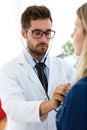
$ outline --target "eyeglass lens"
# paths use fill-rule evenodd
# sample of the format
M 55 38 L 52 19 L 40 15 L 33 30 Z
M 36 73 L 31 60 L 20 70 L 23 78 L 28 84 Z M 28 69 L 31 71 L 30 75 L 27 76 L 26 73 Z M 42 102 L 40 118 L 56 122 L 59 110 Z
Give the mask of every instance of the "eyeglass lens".
M 47 39 L 48 38 L 49 39 L 54 37 L 55 32 L 53 30 L 49 30 L 45 32 L 44 32 L 40 30 L 33 30 L 32 33 L 33 38 L 41 38 L 43 35 L 44 33 Z

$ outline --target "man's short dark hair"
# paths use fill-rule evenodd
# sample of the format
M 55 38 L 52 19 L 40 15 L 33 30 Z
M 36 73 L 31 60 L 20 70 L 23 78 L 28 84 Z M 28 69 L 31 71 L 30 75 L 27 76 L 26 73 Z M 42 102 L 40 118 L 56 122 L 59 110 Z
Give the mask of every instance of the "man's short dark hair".
M 31 20 L 43 19 L 48 18 L 49 18 L 52 23 L 52 19 L 50 10 L 46 7 L 42 5 L 43 6 L 32 5 L 34 6 L 31 6 L 27 7 L 21 16 L 21 24 L 22 28 L 29 28 L 31 25 Z

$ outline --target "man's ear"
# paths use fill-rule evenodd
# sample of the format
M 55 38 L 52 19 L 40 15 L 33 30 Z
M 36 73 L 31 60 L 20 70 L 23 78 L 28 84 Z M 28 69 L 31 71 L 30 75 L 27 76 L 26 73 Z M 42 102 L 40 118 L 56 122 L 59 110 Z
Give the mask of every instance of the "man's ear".
M 27 33 L 26 35 L 26 30 L 22 29 L 21 32 L 21 33 L 24 39 L 25 38 L 26 40 Z

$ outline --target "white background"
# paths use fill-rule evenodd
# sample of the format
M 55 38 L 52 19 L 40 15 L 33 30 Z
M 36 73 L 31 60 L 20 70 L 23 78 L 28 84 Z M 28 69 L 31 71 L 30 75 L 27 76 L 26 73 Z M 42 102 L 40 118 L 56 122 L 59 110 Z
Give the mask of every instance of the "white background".
M 55 0 L 2 0 L 0 4 L 0 67 L 6 62 L 12 59 L 18 55 L 21 51 L 23 48 L 23 46 L 20 40 L 21 35 L 20 30 L 21 30 L 20 21 L 21 14 L 25 9 L 27 6 L 35 4 L 38 5 L 44 5 L 48 7 L 51 11 L 53 20 L 53 28 L 56 32 L 56 33 L 55 37 L 53 41 L 53 45 L 50 54 L 53 55 L 57 55 L 61 53 L 61 46 L 67 42 L 69 39 L 70 41 L 70 35 L 72 32 L 73 27 L 75 19 L 75 12 L 79 5 L 87 1 L 85 0 L 59 0 L 61 1 Z

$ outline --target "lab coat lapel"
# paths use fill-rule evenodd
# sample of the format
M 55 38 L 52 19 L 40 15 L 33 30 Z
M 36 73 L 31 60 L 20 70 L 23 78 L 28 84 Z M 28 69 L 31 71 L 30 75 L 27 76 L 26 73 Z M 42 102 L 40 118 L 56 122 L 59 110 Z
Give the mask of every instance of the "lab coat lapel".
M 58 68 L 58 66 L 56 69 L 55 61 L 52 61 L 52 59 L 48 62 L 50 62 L 49 71 L 49 76 L 48 85 L 49 83 L 48 88 L 48 94 L 49 96 L 52 92 L 53 93 L 54 90 L 56 86 L 56 84 L 55 80 L 57 79 L 58 71 L 57 72 Z
M 38 85 L 39 89 L 40 89 L 45 93 L 42 85 L 38 78 L 38 77 L 31 66 L 29 65 L 23 53 L 22 52 L 18 59 L 18 63 L 22 65 L 23 65 L 24 68 L 27 74 L 29 79 L 33 82 L 34 82 L 34 85 L 35 83 L 37 87 Z M 42 86 L 42 87 L 41 88 L 41 86 Z

